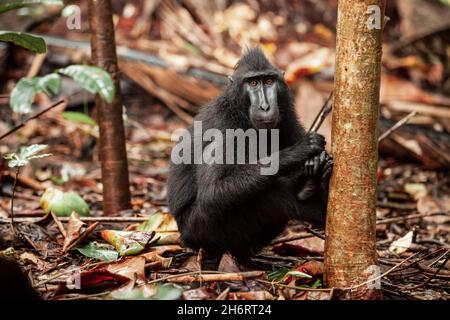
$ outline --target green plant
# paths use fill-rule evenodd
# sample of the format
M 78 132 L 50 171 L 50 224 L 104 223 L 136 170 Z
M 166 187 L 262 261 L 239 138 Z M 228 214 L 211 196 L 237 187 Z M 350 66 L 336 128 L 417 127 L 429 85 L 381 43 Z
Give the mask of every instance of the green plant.
M 61 86 L 61 78 L 60 74 L 68 76 L 78 83 L 86 90 L 94 94 L 98 93 L 102 98 L 108 102 L 113 100 L 115 93 L 115 88 L 111 77 L 108 72 L 100 68 L 86 65 L 70 65 L 68 67 L 56 70 L 56 73 L 52 73 L 42 77 L 24 78 L 20 79 L 12 91 L 10 99 L 10 106 L 14 112 L 26 114 L 30 112 L 33 101 L 36 94 L 42 92 L 50 96 L 59 93 Z
M 10 209 L 11 213 L 11 226 L 15 234 L 19 234 L 18 233 L 14 225 L 14 199 L 16 186 L 17 182 L 20 172 L 20 168 L 28 164 L 30 160 L 49 156 L 52 154 L 40 154 L 40 152 L 47 148 L 47 145 L 39 145 L 37 144 L 24 147 L 24 146 L 21 147 L 19 153 L 11 153 L 4 156 L 5 159 L 8 160 L 8 166 L 11 168 L 15 168 L 15 173 L 13 186 L 11 198 L 11 205 Z
M 33 52 L 38 53 L 44 53 L 48 50 L 45 41 L 40 37 L 34 36 L 27 33 L 18 32 L 10 31 L 0 31 L 0 41 L 8 42 L 12 42 L 16 45 L 23 47 Z M 0 14 L 4 13 L 8 11 L 21 8 L 26 7 L 37 4 L 58 5 L 62 6 L 64 1 L 58 0 L 17 0 L 19 1 L 9 2 L 0 5 Z

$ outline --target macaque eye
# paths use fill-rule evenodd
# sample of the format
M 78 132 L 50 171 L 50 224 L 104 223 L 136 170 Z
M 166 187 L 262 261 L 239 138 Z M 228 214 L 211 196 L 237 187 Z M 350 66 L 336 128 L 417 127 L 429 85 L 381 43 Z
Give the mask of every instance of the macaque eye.
M 273 80 L 269 78 L 267 79 L 265 79 L 265 84 L 268 85 L 272 85 L 273 84 Z
M 249 85 L 252 87 L 256 87 L 258 85 L 258 81 L 254 80 L 250 80 L 252 81 L 249 81 Z

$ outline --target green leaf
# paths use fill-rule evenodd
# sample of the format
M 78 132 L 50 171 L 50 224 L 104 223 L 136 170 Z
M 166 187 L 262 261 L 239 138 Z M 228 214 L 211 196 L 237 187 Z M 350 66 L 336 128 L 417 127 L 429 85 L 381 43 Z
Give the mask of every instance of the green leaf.
M 158 285 L 157 287 L 157 291 L 155 296 L 154 299 L 159 300 L 175 300 L 181 297 L 183 290 L 179 287 L 175 285 L 171 284 L 165 284 L 163 285 Z
M 135 255 L 143 251 L 145 248 L 154 237 L 154 232 L 123 231 L 111 230 L 102 230 L 101 233 L 102 238 L 114 246 L 121 256 L 131 255 Z
M 63 5 L 63 1 L 61 0 L 17 0 L 15 1 L 0 5 L 0 14 L 14 9 L 18 9 L 24 7 L 36 4 L 58 5 Z
M 41 207 L 45 213 L 54 212 L 57 216 L 61 216 L 65 217 L 69 216 L 74 212 L 78 213 L 81 216 L 89 216 L 90 214 L 89 206 L 87 204 L 77 193 L 73 192 L 63 192 L 57 189 L 52 188 L 48 188 L 41 197 L 40 202 Z
M 3 157 L 7 160 L 9 160 L 7 165 L 11 168 L 24 166 L 28 164 L 29 160 L 39 158 L 50 156 L 52 154 L 37 154 L 46 148 L 47 148 L 47 145 L 39 145 L 35 144 L 37 145 L 32 145 L 20 148 L 19 154 L 13 153 L 8 154 Z
M 25 78 L 20 79 L 19 81 L 13 89 L 11 93 L 10 100 L 10 107 L 14 112 L 21 113 L 25 114 L 31 112 L 31 106 L 34 100 L 34 97 L 36 93 L 36 79 L 32 78 Z
M 202 50 L 198 47 L 192 44 L 187 42 L 186 44 L 185 42 L 185 48 L 191 53 L 195 56 L 201 56 L 202 54 Z
M 142 223 L 136 227 L 136 231 L 155 231 L 154 239 L 157 240 L 153 243 L 156 245 L 163 245 L 178 244 L 180 236 L 176 222 L 174 218 L 171 214 L 158 211 L 151 215 L 148 220 Z
M 59 74 L 55 73 L 52 73 L 45 76 L 38 78 L 37 77 L 36 88 L 37 92 L 43 92 L 49 96 L 58 94 L 59 93 L 61 86 L 61 78 Z
M 288 275 L 299 278 L 304 278 L 311 279 L 312 277 L 312 276 L 306 273 L 300 271 L 294 270 L 292 271 L 290 271 L 286 274 Z
M 37 37 L 26 33 L 18 32 L 14 32 L 0 31 L 0 41 L 11 42 L 17 45 L 36 53 L 44 53 L 48 50 L 45 42 L 43 38 Z
M 137 226 L 136 231 L 155 231 L 157 230 L 162 231 L 173 231 L 178 229 L 176 222 L 174 218 L 171 214 L 160 211 L 157 211 L 149 217 L 147 221 L 144 222 Z
M 268 273 L 268 279 L 271 281 L 275 281 L 277 282 L 282 280 L 289 271 L 291 269 L 284 267 L 279 268 L 279 269 Z
M 11 93 L 10 102 L 10 106 L 13 111 L 19 113 L 25 114 L 31 112 L 31 106 L 34 100 L 35 95 L 40 92 L 44 92 L 48 95 L 53 95 L 58 93 L 60 89 L 61 85 L 61 79 L 59 75 L 54 73 L 42 77 L 26 78 L 27 77 L 21 78 L 14 88 Z
M 322 287 L 322 284 L 320 279 L 316 279 L 316 281 L 308 287 L 315 289 Z
M 97 259 L 103 261 L 113 261 L 117 260 L 119 256 L 118 252 L 114 250 L 114 247 L 108 244 L 104 244 L 94 241 L 89 243 L 84 246 L 73 248 L 78 251 L 82 254 L 88 257 Z
M 161 211 L 157 211 L 159 212 L 156 212 L 148 218 L 148 220 L 144 222 L 137 226 L 136 230 L 139 231 L 153 231 L 157 229 L 159 225 L 161 225 L 164 219 L 164 213 Z
M 59 69 L 56 71 L 70 77 L 75 81 L 82 85 L 84 89 L 94 94 L 99 94 L 103 99 L 109 103 L 111 103 L 114 97 L 115 93 L 115 87 L 112 79 L 109 73 L 104 70 L 100 68 L 91 66 L 83 65 L 72 65 L 63 69 Z
M 67 111 L 62 113 L 62 116 L 66 119 L 73 122 L 77 123 L 81 123 L 93 126 L 96 126 L 97 124 L 92 118 L 84 113 L 72 111 Z
M 184 290 L 179 286 L 172 284 L 166 284 L 162 285 L 158 284 L 147 284 L 138 286 L 132 283 L 131 282 L 128 286 L 122 287 L 111 292 L 108 297 L 112 299 L 129 300 L 175 300 L 180 298 Z

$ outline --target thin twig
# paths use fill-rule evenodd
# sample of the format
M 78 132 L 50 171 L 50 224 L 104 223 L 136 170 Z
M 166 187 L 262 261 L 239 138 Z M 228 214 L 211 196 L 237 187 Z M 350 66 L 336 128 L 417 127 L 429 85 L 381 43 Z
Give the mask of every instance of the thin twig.
M 15 228 L 14 219 L 14 199 L 15 193 L 18 177 L 20 173 L 20 167 L 16 167 L 15 175 L 12 192 L 11 199 L 10 219 L 11 227 L 15 236 L 18 236 L 19 234 L 18 230 Z
M 317 237 L 323 240 L 325 240 L 325 236 L 306 226 L 304 226 L 304 229 L 308 232 Z
M 376 277 L 372 278 L 357 285 L 348 287 L 346 288 L 342 288 L 342 290 L 352 290 L 368 284 L 374 282 L 374 281 L 382 278 L 389 274 L 399 267 L 404 263 L 412 258 L 416 256 L 422 252 L 418 252 L 404 259 L 388 270 L 384 273 Z
M 53 300 L 58 300 L 62 301 L 71 300 L 85 300 L 91 298 L 101 297 L 111 293 L 112 291 L 113 290 L 109 290 L 103 292 L 91 294 L 82 295 L 78 295 L 70 297 L 64 297 L 52 299 Z
M 411 288 L 408 288 L 408 290 L 412 290 L 417 289 L 427 284 L 433 279 L 434 279 L 441 270 L 446 266 L 447 262 L 450 258 L 450 256 L 448 256 L 438 269 L 437 267 L 435 271 L 432 276 L 426 276 L 429 278 L 423 282 Z M 439 259 L 442 257 L 445 257 L 450 251 L 450 249 L 448 249 Z
M 275 286 L 293 289 L 301 291 L 306 291 L 325 292 L 331 292 L 335 289 L 331 288 L 313 288 L 303 287 L 288 285 L 283 284 L 271 281 L 258 279 L 257 282 L 259 282 L 272 285 Z
M 409 268 L 412 268 L 421 261 L 433 256 L 439 252 L 445 250 L 445 248 L 440 248 L 432 252 L 428 253 L 424 256 L 416 260 L 397 270 L 396 272 L 399 272 L 405 270 Z M 379 259 L 380 262 L 387 265 L 395 265 L 395 263 L 394 262 L 386 261 Z
M 378 141 L 379 142 L 380 142 L 386 138 L 396 130 L 400 128 L 403 125 L 407 123 L 410 119 L 416 115 L 417 115 L 417 111 L 413 111 L 401 119 L 389 129 L 379 136 Z
M 0 136 L 0 140 L 1 140 L 25 126 L 26 123 L 39 117 L 50 110 L 64 103 L 67 103 L 67 98 L 64 98 L 53 104 L 48 107 L 40 112 L 39 112 L 23 121 L 18 125 L 13 128 L 2 135 Z
M 332 110 L 333 94 L 333 92 L 331 92 L 325 103 L 317 115 L 308 131 L 309 132 L 317 132 L 322 124 L 323 122 Z

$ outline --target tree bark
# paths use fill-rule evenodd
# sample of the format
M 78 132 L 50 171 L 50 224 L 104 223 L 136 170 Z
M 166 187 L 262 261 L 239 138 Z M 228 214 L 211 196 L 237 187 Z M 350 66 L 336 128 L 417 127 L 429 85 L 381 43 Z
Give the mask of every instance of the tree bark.
M 381 298 L 381 290 L 375 283 L 360 285 L 377 275 L 376 239 L 375 235 L 376 217 L 376 202 L 377 180 L 379 98 L 382 44 L 381 39 L 384 20 L 385 0 L 340 0 L 338 6 L 337 42 L 332 131 L 332 152 L 334 160 L 334 167 L 330 185 L 326 233 L 325 264 L 325 282 L 328 287 L 345 288 L 357 286 L 351 290 L 344 290 L 342 299 L 374 299 Z M 374 18 L 379 18 L 377 27 L 373 28 Z M 376 6 L 379 10 L 377 17 Z
M 96 108 L 99 126 L 100 135 L 99 144 L 99 157 L 101 162 L 103 191 L 103 210 L 105 215 L 112 215 L 117 213 L 122 210 L 130 208 L 130 198 L 128 168 L 123 120 L 122 115 L 122 105 L 119 78 L 119 70 L 117 62 L 114 28 L 112 17 L 111 0 L 89 0 L 89 20 L 91 31 L 91 47 L 93 63 L 99 67 L 104 69 L 110 73 L 114 82 L 116 91 L 114 99 L 112 103 L 108 103 L 101 99 L 98 94 L 96 98 Z

